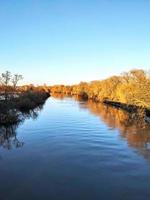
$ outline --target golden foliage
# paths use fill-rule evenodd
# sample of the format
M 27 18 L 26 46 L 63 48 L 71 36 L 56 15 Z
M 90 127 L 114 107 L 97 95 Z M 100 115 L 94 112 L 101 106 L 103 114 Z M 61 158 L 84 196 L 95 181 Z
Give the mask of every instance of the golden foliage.
M 50 87 L 50 91 L 53 93 L 60 93 L 65 94 L 76 95 L 86 97 L 95 101 L 102 102 L 105 100 L 115 101 L 123 103 L 128 104 L 134 105 L 146 108 L 150 108 L 150 77 L 149 73 L 143 70 L 131 70 L 130 72 L 124 73 L 120 76 L 113 76 L 107 79 L 100 81 L 93 81 L 89 83 L 83 82 L 77 85 L 67 86 L 62 85 L 58 85 Z

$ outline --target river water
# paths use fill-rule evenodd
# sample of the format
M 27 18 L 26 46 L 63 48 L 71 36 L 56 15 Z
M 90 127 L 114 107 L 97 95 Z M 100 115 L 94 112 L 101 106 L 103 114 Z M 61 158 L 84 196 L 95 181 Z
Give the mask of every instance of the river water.
M 0 200 L 101 200 L 109 199 L 126 200 L 150 200 L 150 127 L 134 116 L 130 117 L 127 113 L 104 105 L 90 102 L 84 102 L 71 98 L 65 98 L 51 97 L 46 102 L 42 110 L 38 114 L 34 113 L 18 126 L 13 129 L 13 133 L 6 137 L 1 137 L 0 142 Z

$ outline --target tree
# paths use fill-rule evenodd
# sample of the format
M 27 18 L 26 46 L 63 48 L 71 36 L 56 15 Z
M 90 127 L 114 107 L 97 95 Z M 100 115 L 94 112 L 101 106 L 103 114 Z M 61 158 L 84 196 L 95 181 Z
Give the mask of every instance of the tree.
M 12 75 L 9 71 L 5 71 L 7 72 L 1 74 L 0 76 L 1 90 L 4 96 L 5 102 L 9 101 L 8 100 L 8 96 L 9 97 L 11 93 L 16 91 L 17 85 L 20 80 L 23 79 L 22 75 L 16 74 L 15 73 L 12 77 Z
M 12 77 L 12 82 L 14 91 L 16 91 L 17 85 L 19 81 L 23 79 L 23 76 L 18 74 L 14 74 L 13 79 Z
M 4 93 L 5 101 L 9 100 L 8 99 L 8 94 L 10 90 L 10 84 L 9 86 L 11 78 L 11 73 L 9 71 L 5 71 L 7 72 L 1 74 L 0 78 L 1 86 L 2 84 L 2 89 Z
M 1 74 L 0 81 L 3 86 L 8 86 L 11 79 L 11 73 L 9 71 L 5 71 L 7 72 Z

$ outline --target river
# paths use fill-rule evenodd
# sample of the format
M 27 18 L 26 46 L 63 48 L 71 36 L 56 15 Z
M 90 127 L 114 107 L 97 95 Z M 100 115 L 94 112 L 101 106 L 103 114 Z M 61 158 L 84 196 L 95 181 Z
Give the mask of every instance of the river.
M 3 137 L 0 141 L 0 200 L 101 200 L 109 199 L 124 200 L 150 200 L 150 126 L 142 122 L 135 117 L 130 117 L 126 112 L 100 104 L 90 102 L 85 102 L 70 98 L 50 97 L 46 102 L 42 110 L 32 114 L 32 117 L 27 117 L 25 121 L 15 128 L 14 133 L 8 137 Z

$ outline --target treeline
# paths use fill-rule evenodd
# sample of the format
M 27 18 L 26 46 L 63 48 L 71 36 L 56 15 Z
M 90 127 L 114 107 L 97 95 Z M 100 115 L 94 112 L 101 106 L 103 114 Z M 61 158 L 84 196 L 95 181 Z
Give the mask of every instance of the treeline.
M 36 86 L 33 84 L 29 84 L 27 85 L 19 86 L 18 89 L 19 92 L 32 91 L 41 92 L 45 92 L 50 94 L 50 87 L 45 85 Z
M 134 105 L 140 107 L 146 108 L 150 109 L 150 75 L 147 71 L 141 70 L 132 70 L 130 71 L 122 74 L 118 76 L 113 76 L 104 80 L 98 81 L 93 81 L 89 83 L 85 82 L 81 82 L 80 84 L 76 85 L 69 86 L 61 85 L 57 85 L 50 87 L 51 93 L 58 93 L 68 95 L 75 95 L 79 96 L 84 99 L 91 99 L 97 102 L 118 102 L 129 105 Z

